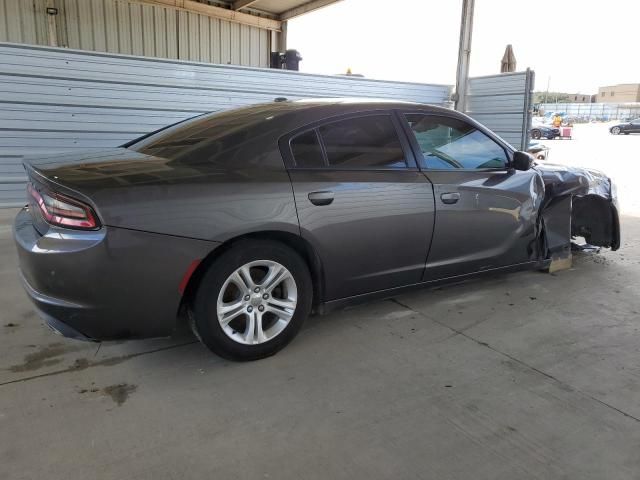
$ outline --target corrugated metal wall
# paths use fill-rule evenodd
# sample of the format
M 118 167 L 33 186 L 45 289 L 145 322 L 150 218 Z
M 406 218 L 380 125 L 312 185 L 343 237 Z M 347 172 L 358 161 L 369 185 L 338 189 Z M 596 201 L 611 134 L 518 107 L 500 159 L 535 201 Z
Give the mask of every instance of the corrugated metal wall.
M 48 38 L 46 20 L 46 14 L 44 7 L 46 0 L 0 0 L 0 41 L 9 41 L 21 43 L 48 45 Z
M 373 97 L 413 101 L 442 105 L 449 99 L 451 86 L 379 81 L 353 77 L 313 75 L 287 71 L 186 62 L 0 43 L 0 205 L 17 205 L 24 201 L 24 173 L 21 163 L 22 155 L 59 152 L 115 146 L 162 126 L 200 113 L 271 101 L 276 97 L 282 96 L 292 99 L 306 97 Z
M 527 147 L 532 111 L 532 97 L 534 85 L 534 73 L 528 70 L 524 72 L 506 73 L 488 76 L 470 78 L 467 99 L 467 109 L 466 113 L 495 132 L 516 148 L 524 151 Z
M 147 5 L 120 0 L 52 0 L 59 12 L 55 19 L 58 45 L 76 49 L 205 62 L 262 67 L 269 67 L 270 34 L 268 30 L 226 21 L 200 14 L 163 6 Z M 47 0 L 0 0 L 0 41 L 40 45 L 49 45 L 48 18 L 46 12 Z

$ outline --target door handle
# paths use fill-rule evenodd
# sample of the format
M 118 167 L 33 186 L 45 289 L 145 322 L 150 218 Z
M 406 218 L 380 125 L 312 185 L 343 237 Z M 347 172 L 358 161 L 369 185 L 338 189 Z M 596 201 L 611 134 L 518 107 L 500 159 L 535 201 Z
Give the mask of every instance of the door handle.
M 444 193 L 440 195 L 441 201 L 445 204 L 453 204 L 457 203 L 460 198 L 460 194 L 456 192 L 452 192 L 454 193 Z
M 309 201 L 315 205 L 320 206 L 328 205 L 332 203 L 334 199 L 334 194 L 330 191 L 318 191 L 316 192 L 312 192 L 308 194 Z

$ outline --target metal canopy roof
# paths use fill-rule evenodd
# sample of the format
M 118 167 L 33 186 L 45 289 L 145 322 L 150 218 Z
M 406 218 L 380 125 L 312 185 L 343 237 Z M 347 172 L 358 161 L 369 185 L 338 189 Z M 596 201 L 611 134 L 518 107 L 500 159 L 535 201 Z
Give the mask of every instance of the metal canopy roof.
M 341 0 L 221 0 L 220 3 L 226 4 L 235 11 L 245 11 L 250 14 L 251 11 L 262 12 L 273 16 L 279 20 L 286 20 L 334 3 Z
M 271 30 L 279 31 L 283 28 L 282 23 L 293 18 L 335 3 L 342 0 L 128 0 L 133 2 L 162 5 L 203 14 L 233 22 L 241 23 Z

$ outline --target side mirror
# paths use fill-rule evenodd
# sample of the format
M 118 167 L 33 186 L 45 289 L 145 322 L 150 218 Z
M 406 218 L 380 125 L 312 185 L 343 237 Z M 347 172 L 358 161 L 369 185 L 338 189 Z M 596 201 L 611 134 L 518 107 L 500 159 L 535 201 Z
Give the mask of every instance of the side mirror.
M 529 170 L 533 165 L 534 161 L 534 157 L 528 153 L 521 151 L 517 151 L 513 154 L 512 167 L 517 170 L 524 171 Z

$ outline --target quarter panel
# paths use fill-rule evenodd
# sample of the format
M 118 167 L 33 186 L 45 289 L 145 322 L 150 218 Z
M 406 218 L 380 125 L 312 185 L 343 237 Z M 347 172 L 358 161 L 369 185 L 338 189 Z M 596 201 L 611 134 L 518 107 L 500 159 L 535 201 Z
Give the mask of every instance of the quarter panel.
M 104 225 L 206 240 L 221 241 L 250 232 L 273 229 L 299 234 L 299 229 L 290 180 L 277 144 L 277 137 L 270 132 L 266 139 L 256 131 L 254 136 L 238 145 L 223 146 L 193 153 L 186 152 L 183 156 L 171 159 L 149 156 L 122 148 L 104 151 L 75 165 L 64 163 L 60 166 L 56 165 L 57 159 L 41 158 L 33 173 L 59 191 L 87 201 L 94 206 Z
M 114 224 L 154 232 L 222 242 L 239 235 L 257 231 L 273 229 L 299 234 L 299 228 L 289 176 L 284 169 L 263 168 L 224 172 L 176 185 L 151 185 L 123 191 L 116 196 L 112 191 L 107 199 L 97 195 L 100 212 L 104 215 L 106 224 Z

